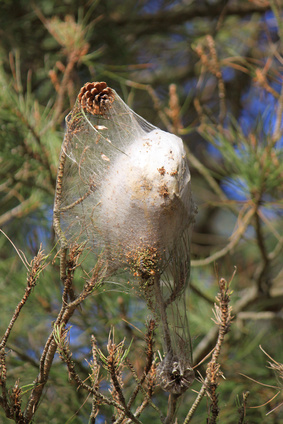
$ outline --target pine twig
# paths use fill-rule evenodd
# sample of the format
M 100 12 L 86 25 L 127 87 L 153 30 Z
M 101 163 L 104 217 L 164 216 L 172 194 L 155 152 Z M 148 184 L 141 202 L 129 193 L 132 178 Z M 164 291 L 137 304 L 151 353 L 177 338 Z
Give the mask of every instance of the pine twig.
M 114 389 L 115 393 L 116 393 L 119 400 L 119 404 L 121 404 L 123 408 L 124 412 L 124 416 L 125 415 L 131 419 L 134 423 L 138 424 L 142 424 L 134 415 L 128 407 L 119 381 L 119 377 L 118 375 L 119 371 L 117 367 L 116 348 L 117 348 L 115 344 L 111 342 L 108 345 L 109 354 L 107 358 L 107 366 L 110 376 Z
M 25 424 L 25 421 L 23 413 L 21 409 L 21 389 L 18 384 L 20 382 L 16 381 L 12 389 L 10 397 L 11 408 L 12 416 L 14 420 L 17 424 Z
M 138 394 L 143 383 L 146 378 L 152 367 L 153 359 L 153 345 L 154 341 L 153 339 L 155 327 L 155 321 L 151 319 L 148 324 L 148 329 L 147 333 L 145 337 L 146 343 L 146 364 L 145 366 L 143 375 L 139 381 L 139 383 L 130 398 L 127 405 L 129 409 L 130 408 L 135 400 Z
M 211 361 L 208 366 L 207 369 L 207 376 L 208 380 L 207 385 L 207 393 L 211 401 L 210 409 L 210 413 L 211 415 L 209 419 L 208 417 L 207 424 L 215 424 L 219 413 L 218 399 L 217 390 L 218 384 L 218 380 L 220 365 Z
M 123 412 L 125 412 L 125 408 L 119 403 L 111 399 L 110 399 L 103 395 L 99 392 L 98 391 L 96 387 L 92 387 L 83 381 L 77 373 L 75 369 L 75 365 L 71 358 L 71 352 L 66 347 L 62 347 L 63 355 L 61 359 L 66 363 L 69 374 L 72 380 L 76 383 L 78 388 L 82 388 L 90 394 L 91 394 L 102 403 L 107 404 L 114 407 Z
M 224 339 L 225 336 L 229 330 L 232 318 L 231 313 L 232 308 L 229 304 L 231 294 L 229 290 L 229 286 L 236 272 L 234 272 L 229 283 L 223 278 L 220 279 L 219 284 L 220 291 L 216 299 L 218 300 L 219 306 L 216 305 L 214 315 L 215 313 L 215 320 L 218 325 L 218 338 L 214 350 L 212 354 L 212 358 L 207 367 L 206 376 L 198 395 L 187 415 L 183 424 L 188 424 L 191 420 L 197 408 L 205 393 L 212 394 L 212 417 L 210 423 L 215 423 L 218 414 L 217 409 L 218 409 L 217 402 L 217 396 L 215 391 L 216 387 L 215 385 L 219 374 L 219 365 L 217 362 Z
M 6 353 L 5 352 L 5 348 L 1 348 L 0 353 L 0 383 L 2 395 L 0 397 L 0 403 L 4 410 L 7 417 L 10 418 L 11 413 L 8 398 L 8 394 L 6 384 L 6 377 L 7 371 L 5 357 Z
M 22 401 L 21 400 L 21 395 L 22 393 L 18 383 L 18 381 L 16 381 L 9 394 L 6 385 L 6 376 L 7 372 L 5 358 L 6 353 L 5 352 L 5 346 L 0 351 L 0 385 L 2 394 L 0 397 L 0 403 L 5 413 L 6 417 L 13 420 L 18 424 L 26 424 L 22 410 L 21 405 Z
M 142 383 L 143 377 L 140 381 L 136 373 L 132 364 L 128 361 L 127 362 L 127 363 L 134 377 L 136 382 L 137 382 L 138 388 L 143 394 L 145 398 L 143 402 L 137 409 L 134 415 L 137 417 L 140 416 L 140 415 L 147 405 L 148 404 L 150 404 L 158 413 L 163 423 L 164 418 L 163 415 L 157 406 L 152 402 L 151 398 L 153 394 L 153 387 L 155 379 L 155 368 L 154 364 L 151 368 L 152 372 L 153 375 L 149 378 L 149 382 L 147 390 L 142 386 Z M 128 404 L 129 406 L 129 401 Z

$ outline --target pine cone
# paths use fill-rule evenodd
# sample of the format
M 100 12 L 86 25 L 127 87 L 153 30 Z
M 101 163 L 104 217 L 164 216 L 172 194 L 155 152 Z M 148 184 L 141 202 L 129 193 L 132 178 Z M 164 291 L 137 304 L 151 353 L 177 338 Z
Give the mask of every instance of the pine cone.
M 115 95 L 112 89 L 104 82 L 91 82 L 93 83 L 88 82 L 82 87 L 78 96 L 78 100 L 82 108 L 88 112 L 94 115 L 104 115 L 111 106 L 111 105 L 114 100 Z

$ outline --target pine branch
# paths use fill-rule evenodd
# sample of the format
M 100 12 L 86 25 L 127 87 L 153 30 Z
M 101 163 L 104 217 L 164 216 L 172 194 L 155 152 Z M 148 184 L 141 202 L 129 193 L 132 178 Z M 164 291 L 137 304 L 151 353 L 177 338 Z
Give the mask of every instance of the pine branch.
M 102 21 L 103 25 L 107 23 L 118 26 L 122 26 L 125 28 L 131 28 L 131 31 L 138 32 L 140 33 L 140 26 L 147 26 L 147 30 L 150 31 L 150 26 L 156 32 L 163 30 L 167 31 L 172 27 L 197 18 L 209 18 L 207 19 L 218 18 L 223 13 L 227 16 L 236 16 L 243 17 L 255 13 L 263 14 L 272 7 L 268 4 L 258 5 L 251 2 L 229 2 L 224 7 L 222 1 L 219 4 L 207 5 L 204 6 L 200 4 L 192 5 L 189 7 L 176 7 L 167 11 L 163 11 L 153 14 L 142 14 L 130 16 L 123 16 L 116 13 L 106 18 Z M 279 4 L 283 4 L 281 0 Z
M 96 286 L 100 285 L 101 281 L 101 269 L 103 274 L 103 265 L 98 263 L 97 264 L 90 279 L 86 283 L 80 295 L 73 301 L 69 303 L 66 303 L 67 294 L 70 293 L 71 284 L 68 279 L 63 293 L 61 309 L 54 325 L 54 329 L 50 335 L 46 343 L 41 356 L 39 373 L 35 381 L 35 384 L 28 401 L 24 415 L 26 424 L 30 422 L 37 409 L 45 386 L 48 380 L 50 371 L 56 351 L 58 345 L 54 336 L 54 330 L 59 327 L 63 333 L 67 324 L 74 313 L 77 307 L 81 304 L 84 299 L 90 295 Z M 75 249 L 71 254 L 75 255 L 75 251 L 79 256 L 80 252 Z M 73 256 L 72 263 L 76 263 L 76 259 Z M 73 274 L 71 270 L 70 279 Z M 64 265 L 67 266 L 67 260 Z

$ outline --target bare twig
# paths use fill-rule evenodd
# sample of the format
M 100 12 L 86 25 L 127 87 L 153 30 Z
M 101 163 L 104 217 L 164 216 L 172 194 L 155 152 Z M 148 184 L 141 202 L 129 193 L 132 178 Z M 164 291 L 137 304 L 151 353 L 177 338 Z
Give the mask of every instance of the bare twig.
M 255 213 L 255 208 L 251 207 L 239 223 L 239 225 L 237 229 L 233 234 L 231 237 L 231 241 L 222 249 L 210 256 L 204 259 L 196 260 L 192 260 L 191 262 L 191 266 L 204 266 L 209 264 L 224 256 L 228 253 L 237 245 L 241 238 L 244 234 L 246 230 L 249 225 L 251 220 Z
M 213 189 L 214 193 L 218 195 L 221 201 L 226 202 L 227 198 L 225 194 L 219 186 L 219 185 L 211 175 L 209 171 L 197 158 L 192 152 L 186 144 L 185 148 L 188 156 L 189 161 L 194 168 L 202 175 L 207 182 L 209 186 Z
M 40 203 L 37 201 L 31 196 L 31 197 L 25 200 L 18 205 L 13 208 L 0 216 L 0 225 L 3 226 L 9 221 L 14 218 L 20 218 L 31 213 L 39 207 Z
M 174 419 L 175 417 L 177 406 L 177 402 L 181 395 L 170 393 L 168 401 L 167 415 L 165 419 L 164 424 L 173 424 Z
M 127 80 L 126 83 L 129 86 L 133 87 L 147 91 L 153 102 L 154 109 L 156 110 L 160 119 L 165 126 L 166 129 L 171 132 L 174 132 L 174 128 L 171 124 L 170 121 L 167 116 L 163 111 L 158 97 L 155 91 L 152 87 L 151 85 L 147 84 L 138 83 L 133 81 Z
M 266 248 L 263 234 L 262 229 L 262 227 L 259 215 L 256 210 L 255 217 L 255 227 L 257 239 L 258 246 L 261 254 L 262 259 L 261 270 L 259 275 L 257 279 L 259 291 L 264 294 L 268 294 L 268 292 L 270 288 L 270 282 L 268 278 L 269 262 L 268 252 Z M 260 206 L 260 200 L 259 200 L 256 207 L 258 209 Z
M 141 25 L 145 25 L 148 33 L 151 24 L 153 27 L 155 32 L 162 29 L 167 29 L 174 25 L 189 21 L 196 18 L 207 18 L 211 19 L 214 17 L 218 19 L 223 11 L 223 4 L 221 3 L 211 5 L 199 3 L 195 3 L 189 9 L 184 3 L 180 8 L 180 5 L 174 9 L 170 8 L 170 10 L 161 10 L 157 13 L 153 14 L 141 14 L 126 18 L 123 14 L 110 15 L 108 19 L 103 21 L 104 24 L 108 23 L 112 25 L 123 26 L 130 25 L 131 31 L 139 32 Z M 271 8 L 270 3 L 257 4 L 254 2 L 229 3 L 225 8 L 225 15 L 228 16 L 232 15 L 241 16 L 245 16 L 254 13 L 264 13 Z
M 31 364 L 34 368 L 38 369 L 39 365 L 39 362 L 33 358 L 22 349 L 20 347 L 10 343 L 8 343 L 7 342 L 6 347 L 17 354 L 17 356 L 27 363 Z

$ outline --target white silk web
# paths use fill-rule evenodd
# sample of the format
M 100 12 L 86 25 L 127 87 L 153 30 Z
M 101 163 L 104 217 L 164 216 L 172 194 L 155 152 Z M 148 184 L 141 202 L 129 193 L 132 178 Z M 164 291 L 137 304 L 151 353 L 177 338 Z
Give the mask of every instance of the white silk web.
M 106 261 L 108 278 L 121 269 L 128 270 L 151 310 L 161 324 L 164 344 L 165 358 L 158 369 L 159 380 L 162 387 L 171 393 L 182 393 L 192 383 L 191 352 L 185 305 L 179 304 L 185 299 L 184 290 L 190 271 L 189 238 L 195 212 L 191 194 L 189 169 L 182 140 L 153 126 L 132 111 L 115 92 L 104 83 L 87 83 L 81 90 L 73 110 L 66 118 L 67 128 L 62 148 L 58 173 L 54 211 L 54 226 L 63 247 L 68 247 L 75 243 L 84 243 L 84 248 L 91 252 L 94 266 L 99 257 Z

